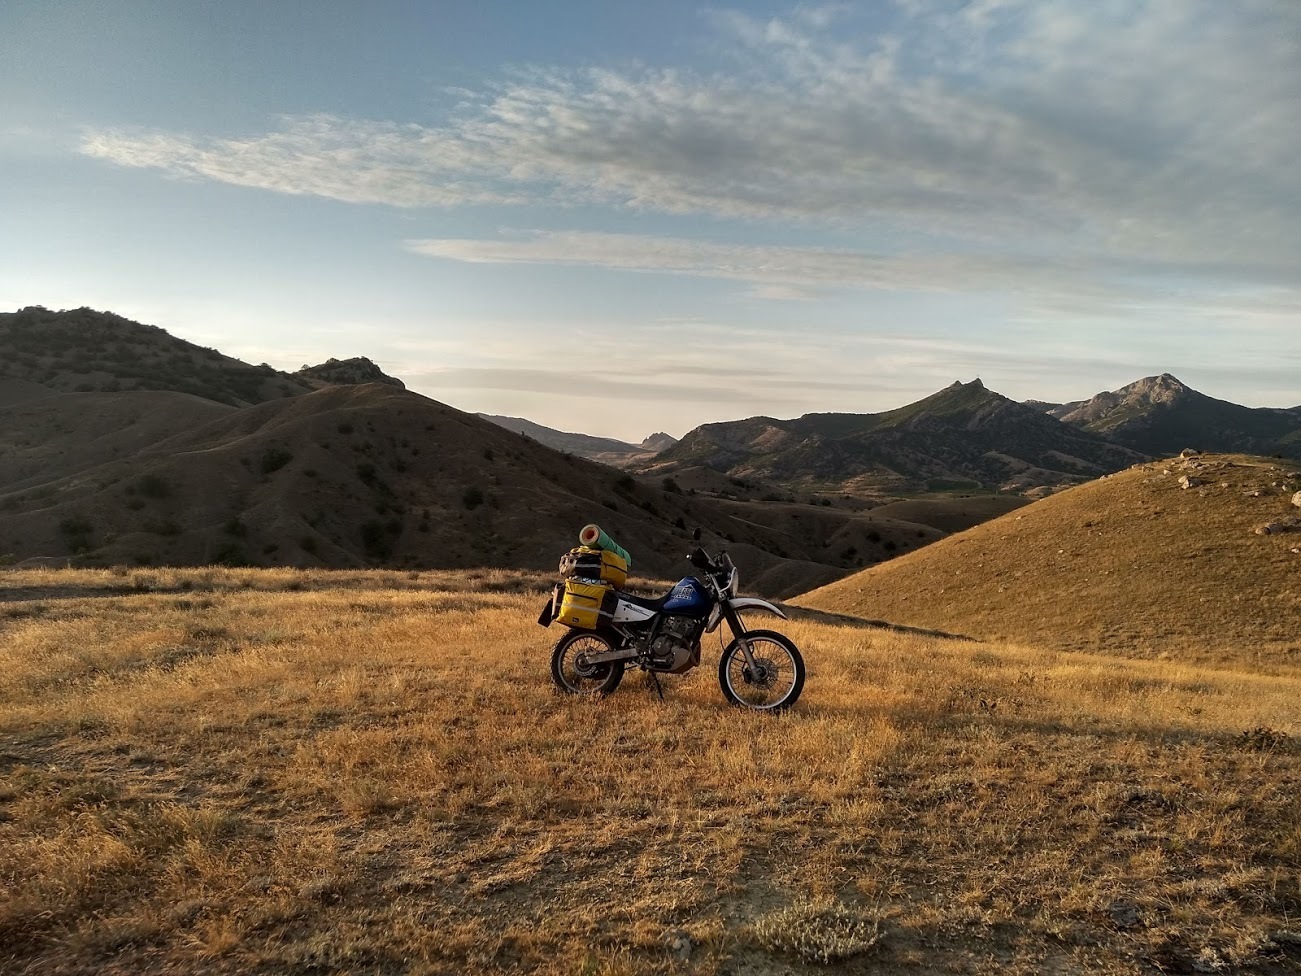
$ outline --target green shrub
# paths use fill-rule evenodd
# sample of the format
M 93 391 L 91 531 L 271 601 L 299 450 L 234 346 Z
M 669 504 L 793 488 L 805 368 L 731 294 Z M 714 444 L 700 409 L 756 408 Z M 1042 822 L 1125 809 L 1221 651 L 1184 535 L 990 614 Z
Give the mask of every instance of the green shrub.
M 463 503 L 467 509 L 472 510 L 483 504 L 485 500 L 484 493 L 477 487 L 470 487 L 465 492 L 462 499 Z

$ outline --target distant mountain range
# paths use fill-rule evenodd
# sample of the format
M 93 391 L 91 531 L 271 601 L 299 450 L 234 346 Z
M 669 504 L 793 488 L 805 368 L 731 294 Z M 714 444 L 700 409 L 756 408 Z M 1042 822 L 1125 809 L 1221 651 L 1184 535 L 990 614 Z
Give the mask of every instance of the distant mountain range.
M 1204 395 L 1192 389 L 1168 373 L 1139 380 L 1116 391 L 1100 393 L 1088 400 L 1061 404 L 1033 404 L 1059 420 L 1149 455 L 1172 455 L 1189 446 L 1206 451 L 1275 454 L 1301 459 L 1301 408 L 1250 408 Z
M 366 358 L 335 359 L 291 373 L 249 364 L 107 312 L 30 308 L 0 316 L 0 562 L 73 559 L 83 564 L 220 562 L 279 565 L 511 566 L 549 569 L 583 523 L 597 520 L 634 552 L 638 572 L 675 576 L 691 526 L 731 549 L 756 589 L 783 596 L 885 560 L 1023 504 L 1025 499 L 1187 447 L 1301 455 L 1301 409 L 1252 409 L 1208 398 L 1163 375 L 1077 404 L 1020 404 L 972 382 L 958 383 L 907 406 L 877 414 L 810 414 L 792 421 L 762 417 L 698 427 L 679 441 L 657 432 L 640 445 L 553 430 L 521 419 L 469 415 L 410 391 Z M 890 497 L 928 494 L 945 496 L 880 507 Z M 632 473 L 588 461 L 588 457 L 626 466 Z
M 637 445 L 615 439 L 557 430 L 522 418 L 478 413 L 482 418 L 507 429 L 524 435 L 552 449 L 611 464 L 619 465 L 650 456 L 676 443 L 676 439 L 663 432 L 652 434 Z
M 872 494 L 986 490 L 1023 492 L 1046 486 L 1079 483 L 1144 460 L 1143 454 L 1059 421 L 1038 410 L 999 395 L 977 381 L 953 385 L 913 404 L 878 414 L 812 414 L 786 421 L 765 417 L 701 426 L 686 434 L 678 444 L 654 457 L 641 470 L 660 475 L 696 466 L 781 485 Z

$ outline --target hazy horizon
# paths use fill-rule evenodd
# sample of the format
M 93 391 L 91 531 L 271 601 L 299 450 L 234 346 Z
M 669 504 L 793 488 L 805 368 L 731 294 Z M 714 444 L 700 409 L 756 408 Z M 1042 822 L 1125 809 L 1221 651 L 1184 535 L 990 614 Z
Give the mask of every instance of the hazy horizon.
M 886 410 L 975 377 L 1012 399 L 1077 400 L 1165 371 L 1208 395 L 1256 407 L 1301 405 L 1301 15 L 1296 3 L 1176 0 L 1090 5 L 1014 0 L 904 0 L 874 5 L 749 3 L 734 10 L 695 4 L 576 3 L 545 10 L 498 2 L 436 10 L 408 2 L 322 9 L 309 18 L 281 5 L 18 3 L 0 10 L 0 198 L 9 231 L 0 240 L 0 308 L 92 306 L 165 328 L 173 335 L 288 371 L 332 357 L 367 356 L 415 390 L 465 410 L 524 417 L 550 427 L 630 440 L 748 416 Z

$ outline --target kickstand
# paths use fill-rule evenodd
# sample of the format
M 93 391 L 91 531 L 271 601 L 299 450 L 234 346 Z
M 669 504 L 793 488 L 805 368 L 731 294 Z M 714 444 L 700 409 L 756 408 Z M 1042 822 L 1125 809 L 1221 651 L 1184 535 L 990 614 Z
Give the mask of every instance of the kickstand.
M 647 671 L 658 695 L 660 701 L 664 702 L 664 697 L 661 685 L 655 671 Z

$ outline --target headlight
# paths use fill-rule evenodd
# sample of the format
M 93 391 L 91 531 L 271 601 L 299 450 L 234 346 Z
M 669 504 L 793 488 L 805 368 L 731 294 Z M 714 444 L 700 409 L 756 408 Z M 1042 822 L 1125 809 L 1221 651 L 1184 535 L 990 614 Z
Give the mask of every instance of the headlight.
M 737 596 L 739 581 L 739 571 L 734 567 L 731 572 L 729 582 L 727 586 L 727 592 L 733 597 Z

